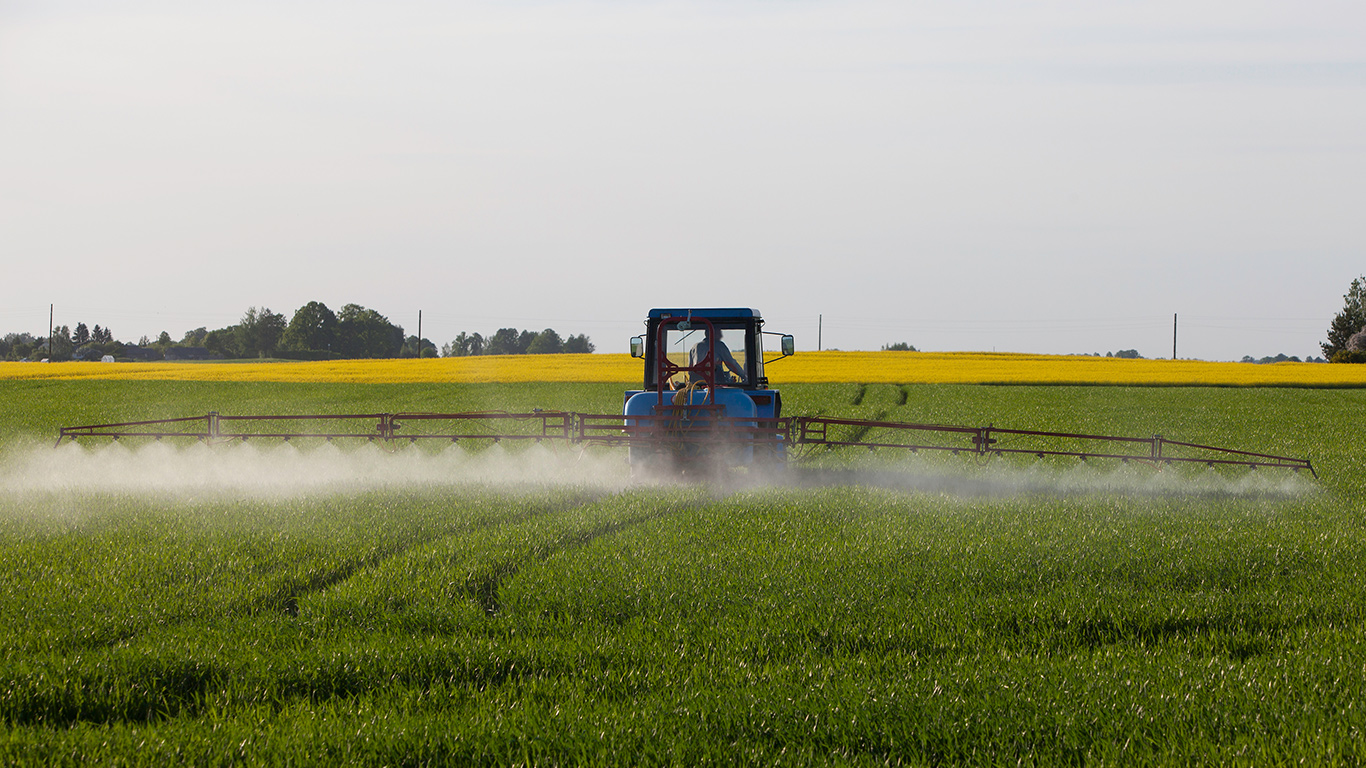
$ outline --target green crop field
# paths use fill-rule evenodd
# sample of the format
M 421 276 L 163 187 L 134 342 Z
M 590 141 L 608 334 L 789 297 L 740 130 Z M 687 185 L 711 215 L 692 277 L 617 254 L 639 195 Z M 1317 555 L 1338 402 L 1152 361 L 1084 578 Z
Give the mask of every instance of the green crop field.
M 0 396 L 0 763 L 41 765 L 442 764 L 1211 764 L 1363 764 L 1366 748 L 1366 389 L 785 385 L 786 412 L 1169 437 L 1313 459 L 1320 479 L 1283 472 L 900 456 L 862 451 L 814 453 L 782 478 L 703 484 L 631 483 L 622 452 L 557 450 L 246 445 L 53 445 L 59 425 L 222 413 L 520 410 L 538 407 L 610 414 L 621 406 L 619 385 L 401 385 L 4 381 Z

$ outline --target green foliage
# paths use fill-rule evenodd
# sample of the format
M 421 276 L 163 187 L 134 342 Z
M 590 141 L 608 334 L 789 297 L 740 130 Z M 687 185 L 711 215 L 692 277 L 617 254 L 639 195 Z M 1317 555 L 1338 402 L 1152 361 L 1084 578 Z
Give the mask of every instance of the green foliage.
M 356 304 L 346 304 L 338 314 L 338 340 L 343 356 L 349 358 L 393 358 L 399 356 L 404 342 L 403 328 L 393 324 L 384 316 L 372 309 L 368 309 Z
M 595 346 L 585 334 L 579 334 L 579 335 L 567 337 L 564 342 L 563 352 L 574 354 L 583 354 L 595 352 Z
M 555 330 L 548 328 L 539 333 L 511 328 L 502 328 L 486 339 L 477 333 L 470 335 L 462 332 L 451 342 L 443 346 L 442 352 L 445 357 L 454 357 L 484 354 L 495 355 L 577 353 L 591 353 L 596 348 L 586 335 L 570 336 L 564 339 Z
M 1334 362 L 1338 362 L 1336 357 L 1337 353 L 1347 348 L 1349 340 L 1353 335 L 1366 329 L 1366 275 L 1353 280 L 1348 291 L 1344 296 L 1344 307 L 1333 319 L 1327 332 L 1327 340 L 1320 344 L 1324 356 Z
M 310 350 L 331 351 L 337 347 L 338 333 L 338 317 L 322 302 L 311 301 L 296 311 L 281 339 L 281 345 L 284 349 L 298 351 Z
M 462 331 L 453 341 L 443 346 L 442 354 L 446 357 L 457 357 L 484 354 L 485 341 L 480 333 L 468 334 Z
M 1343 349 L 1334 353 L 1331 359 L 1331 363 L 1353 363 L 1357 364 L 1366 363 L 1366 351 Z
M 884 351 L 909 351 L 913 352 L 918 351 L 915 347 L 905 342 L 899 342 L 888 345 L 883 345 L 881 349 Z
M 207 349 L 218 354 L 225 359 L 236 359 L 244 356 L 238 340 L 237 326 L 231 326 L 226 328 L 209 331 L 205 336 L 203 344 Z
M 283 315 L 266 308 L 257 309 L 254 305 L 248 309 L 235 329 L 236 341 L 240 354 L 245 357 L 270 357 L 275 352 L 286 327 Z
M 564 343 L 559 334 L 552 329 L 547 328 L 535 336 L 525 351 L 530 354 L 557 354 L 563 352 Z

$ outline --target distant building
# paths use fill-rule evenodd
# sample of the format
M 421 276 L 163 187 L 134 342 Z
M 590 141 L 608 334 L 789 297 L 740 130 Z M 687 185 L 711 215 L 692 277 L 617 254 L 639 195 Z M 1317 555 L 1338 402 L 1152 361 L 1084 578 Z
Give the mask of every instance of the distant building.
M 132 345 L 125 345 L 123 349 L 123 356 L 130 360 L 137 361 L 149 361 L 162 359 L 162 355 L 157 350 L 149 348 Z
M 215 354 L 205 347 L 187 346 L 173 346 L 167 348 L 165 352 L 165 359 L 169 361 L 198 360 L 207 360 L 215 358 Z

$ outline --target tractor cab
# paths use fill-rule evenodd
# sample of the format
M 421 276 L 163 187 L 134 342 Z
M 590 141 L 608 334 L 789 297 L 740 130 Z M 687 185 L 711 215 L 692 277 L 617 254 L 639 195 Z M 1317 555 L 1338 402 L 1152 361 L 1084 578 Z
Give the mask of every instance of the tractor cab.
M 631 339 L 631 355 L 644 361 L 643 389 L 625 393 L 627 402 L 633 395 L 648 392 L 664 393 L 696 383 L 709 387 L 739 389 L 755 403 L 762 417 L 776 418 L 781 415 L 781 401 L 777 391 L 769 388 L 764 364 L 793 354 L 793 336 L 763 332 L 764 321 L 757 310 L 746 308 L 657 309 L 650 310 L 645 322 L 647 332 Z M 765 336 L 779 336 L 779 350 L 766 361 L 763 341 Z

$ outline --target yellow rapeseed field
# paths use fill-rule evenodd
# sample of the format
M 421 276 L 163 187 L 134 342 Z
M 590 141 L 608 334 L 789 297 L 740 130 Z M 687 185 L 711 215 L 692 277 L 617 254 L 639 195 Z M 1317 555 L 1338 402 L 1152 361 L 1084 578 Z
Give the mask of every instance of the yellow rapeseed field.
M 771 365 L 767 371 L 773 384 L 804 382 L 1026 384 L 1366 387 L 1366 365 L 1284 363 L 1263 365 L 1185 360 L 1147 360 L 999 353 L 827 352 L 804 352 Z M 642 363 L 624 354 L 490 356 L 413 360 L 353 360 L 322 362 L 125 363 L 0 363 L 0 380 L 58 380 L 89 379 L 380 383 L 391 382 L 517 383 L 522 382 L 609 382 L 638 385 L 642 378 Z

